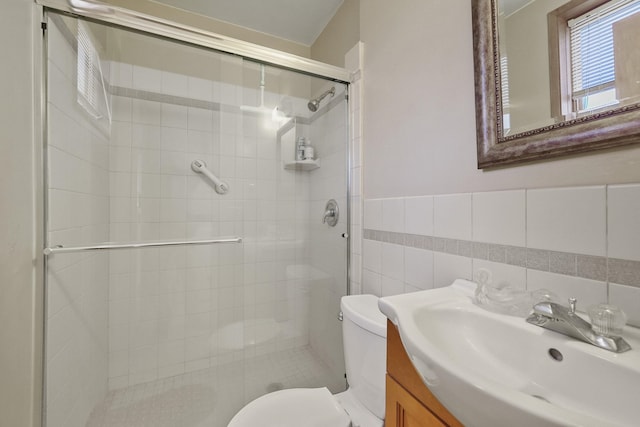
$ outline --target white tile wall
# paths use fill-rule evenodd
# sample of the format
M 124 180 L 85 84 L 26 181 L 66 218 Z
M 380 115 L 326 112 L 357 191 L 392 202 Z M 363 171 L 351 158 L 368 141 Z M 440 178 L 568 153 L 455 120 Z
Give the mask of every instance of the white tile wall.
M 364 228 L 367 229 L 381 230 L 383 226 L 382 213 L 382 199 L 364 199 L 364 210 L 363 214 L 364 222 Z
M 612 186 L 608 187 L 607 198 L 607 205 L 608 257 L 640 261 L 640 185 L 625 185 L 623 186 Z
M 306 211 L 310 233 L 310 240 L 315 243 L 310 246 L 308 262 L 312 267 L 326 276 L 323 291 L 315 290 L 311 291 L 312 307 L 312 315 L 309 327 L 309 338 L 313 349 L 338 377 L 344 374 L 344 365 L 341 335 L 341 323 L 335 321 L 335 317 L 326 315 L 339 309 L 340 299 L 346 292 L 347 268 L 346 264 L 347 246 L 342 234 L 347 232 L 348 217 L 341 215 L 346 212 L 347 201 L 345 190 L 348 182 L 345 162 L 348 148 L 343 144 L 350 134 L 347 124 L 347 103 L 343 102 L 325 111 L 324 114 L 315 113 L 311 118 L 308 135 L 320 161 L 321 167 L 309 173 L 298 172 L 296 178 L 308 178 L 308 194 L 297 193 L 310 200 L 309 207 Z M 328 199 L 335 199 L 339 205 L 341 217 L 334 228 L 321 223 L 321 217 Z M 338 93 L 345 89 L 337 84 L 336 89 Z M 359 186 L 359 181 L 353 180 L 352 185 Z M 296 192 L 299 187 L 296 181 Z M 294 209 L 289 210 L 295 213 Z
M 456 194 L 454 195 L 443 195 L 434 197 L 434 236 L 446 238 L 471 240 L 472 236 L 472 201 L 471 194 Z
M 473 259 L 473 270 L 474 278 L 477 271 L 482 268 L 491 271 L 492 275 L 492 284 L 499 286 L 508 286 L 517 289 L 525 290 L 527 283 L 527 268 L 521 267 L 478 259 Z
M 161 92 L 161 72 L 158 70 L 140 66 L 135 65 L 132 67 L 133 71 L 133 78 L 132 83 L 134 88 L 138 89 L 157 93 Z
M 607 301 L 607 288 L 606 283 L 592 280 L 546 272 L 529 269 L 527 273 L 527 290 L 548 289 L 555 293 L 562 301 L 566 301 L 571 297 L 576 297 L 578 300 L 578 309 L 583 312 L 591 305 Z
M 310 262 L 309 224 L 319 233 L 326 233 L 326 228 L 317 220 L 326 200 L 344 192 L 346 181 L 343 140 L 346 136 L 345 113 L 335 107 L 308 128 L 317 151 L 322 157 L 322 166 L 313 176 L 306 172 L 284 171 L 280 166 L 279 151 L 273 127 L 264 127 L 260 117 L 115 96 L 114 101 L 114 142 L 111 152 L 111 240 L 183 239 L 238 235 L 245 237 L 243 246 L 173 248 L 165 250 L 143 250 L 111 255 L 110 387 L 120 387 L 307 343 L 309 339 L 309 300 L 315 280 L 327 281 L 326 272 L 335 272 L 329 294 L 320 297 L 334 307 L 344 291 L 345 268 L 336 268 L 344 259 L 344 239 L 320 234 L 317 238 L 322 244 L 314 264 Z M 120 86 L 224 104 L 237 104 L 244 92 L 234 86 L 125 64 L 111 64 Z M 232 188 L 226 196 L 218 195 L 207 182 L 190 170 L 192 160 L 201 159 Z M 246 330 L 246 344 L 258 340 L 255 345 L 229 347 L 220 328 Z M 221 72 L 233 82 L 243 75 L 242 61 L 222 59 Z M 317 341 L 333 339 L 325 327 Z M 346 206 L 346 199 L 338 199 L 341 206 Z
M 363 241 L 363 268 L 370 271 L 381 274 L 382 272 L 382 247 L 383 243 L 381 242 L 367 239 Z
M 405 205 L 404 207 L 405 199 L 403 198 L 394 198 L 390 199 L 384 199 L 382 202 L 382 230 L 401 233 L 405 232 Z
M 404 247 L 404 277 L 405 283 L 415 288 L 424 289 L 429 289 L 433 288 L 433 280 L 434 256 L 432 251 L 407 247 Z
M 402 257 L 394 244 L 366 239 L 362 241 L 363 289 L 378 295 L 397 292 L 400 287 L 395 281 L 403 281 L 405 292 L 448 285 L 456 278 L 471 278 L 480 267 L 492 270 L 494 283 L 505 284 L 521 289 L 549 288 L 565 300 L 570 296 L 578 298 L 579 306 L 584 310 L 591 304 L 607 301 L 620 306 L 627 311 L 630 324 L 640 327 L 640 287 L 611 283 L 547 272 L 510 264 L 510 260 L 495 262 L 473 257 L 470 241 L 493 244 L 623 259 L 633 261 L 640 260 L 640 185 L 623 185 L 523 190 L 384 199 L 364 200 L 364 229 L 388 231 L 404 229 L 403 233 L 463 240 L 470 251 L 467 257 L 447 253 L 448 248 L 443 248 L 441 252 L 403 246 Z M 390 219 L 384 221 L 386 211 L 389 218 L 397 219 L 404 206 L 404 216 L 395 226 Z M 403 263 L 402 275 L 397 268 L 401 259 Z M 481 250 L 475 256 L 488 257 Z
M 361 77 L 362 43 L 357 43 L 345 56 L 345 67 L 353 71 L 355 77 L 349 87 L 349 139 L 350 161 L 351 168 L 350 173 L 350 193 L 351 197 L 350 204 L 351 209 L 350 240 L 351 259 L 350 268 L 350 293 L 355 294 L 362 293 L 362 230 L 364 222 L 363 213 L 363 205 L 361 183 L 362 147 L 362 112 L 361 108 L 362 102 Z
M 384 277 L 386 277 L 402 281 L 404 280 L 404 247 L 396 244 L 382 243 L 382 267 L 381 272 Z
M 382 294 L 382 289 L 381 284 L 382 276 L 370 270 L 364 269 L 362 275 L 362 292 L 365 294 L 371 294 L 379 296 L 383 295 Z
M 434 252 L 434 288 L 442 287 L 450 285 L 456 278 L 461 278 L 470 280 L 472 277 L 472 259 L 460 256 L 438 252 Z
M 161 92 L 168 95 L 180 96 L 184 96 L 189 93 L 188 90 L 188 77 L 184 75 L 174 73 L 165 71 L 161 71 Z
M 524 190 L 473 193 L 473 241 L 518 246 L 526 246 L 525 236 L 526 194 Z
M 640 288 L 615 284 L 612 282 L 609 286 L 609 303 L 617 306 L 623 309 L 627 316 L 627 323 L 636 326 L 640 326 Z
M 434 221 L 433 200 L 433 196 L 425 196 L 423 197 L 410 197 L 405 199 L 405 216 L 404 220 L 405 226 L 405 232 L 409 234 L 424 235 L 434 235 L 433 226 Z
M 406 291 L 404 289 L 404 284 L 402 280 L 394 279 L 386 276 L 382 276 L 381 281 L 381 296 L 388 296 L 400 294 Z
M 599 256 L 606 256 L 606 190 L 604 186 L 588 187 L 532 190 L 527 190 L 527 247 L 552 250 Z

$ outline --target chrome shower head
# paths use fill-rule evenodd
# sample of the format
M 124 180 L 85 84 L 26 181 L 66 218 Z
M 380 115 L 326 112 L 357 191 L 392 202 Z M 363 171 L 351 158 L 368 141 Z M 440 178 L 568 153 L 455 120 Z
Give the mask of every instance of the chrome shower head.
M 319 104 L 319 100 L 315 99 L 308 102 L 308 107 L 311 112 L 316 112 L 318 108 Z
M 318 110 L 320 103 L 326 96 L 330 94 L 333 97 L 335 94 L 335 87 L 331 87 L 331 88 L 318 97 L 309 101 L 308 106 L 308 107 L 310 111 L 315 112 Z

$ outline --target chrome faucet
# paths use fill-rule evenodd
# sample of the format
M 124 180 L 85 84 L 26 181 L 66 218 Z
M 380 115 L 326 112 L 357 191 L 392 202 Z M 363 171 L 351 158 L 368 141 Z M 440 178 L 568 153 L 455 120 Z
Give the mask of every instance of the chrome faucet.
M 556 303 L 547 301 L 538 303 L 533 306 L 533 312 L 526 320 L 527 322 L 580 340 L 601 348 L 618 353 L 622 353 L 631 349 L 630 345 L 620 336 L 607 336 L 595 333 L 591 324 L 583 319 L 575 312 L 576 298 L 569 298 L 570 308 Z

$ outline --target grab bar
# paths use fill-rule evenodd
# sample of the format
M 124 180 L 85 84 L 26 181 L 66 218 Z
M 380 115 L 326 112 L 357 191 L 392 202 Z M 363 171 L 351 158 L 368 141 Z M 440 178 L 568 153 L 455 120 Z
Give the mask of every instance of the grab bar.
M 191 164 L 191 168 L 194 172 L 203 174 L 205 176 L 214 184 L 214 188 L 217 193 L 222 195 L 226 194 L 229 189 L 228 184 L 222 181 L 210 171 L 207 167 L 206 163 L 202 160 L 194 160 Z
M 44 255 L 48 256 L 58 253 L 67 253 L 100 250 L 123 249 L 130 249 L 154 247 L 159 247 L 183 245 L 199 245 L 225 243 L 242 243 L 242 237 L 230 237 L 228 238 L 211 239 L 203 240 L 181 241 L 149 242 L 142 242 L 122 244 L 108 244 L 89 246 L 84 246 L 66 247 L 59 245 L 52 247 L 48 247 L 43 250 Z

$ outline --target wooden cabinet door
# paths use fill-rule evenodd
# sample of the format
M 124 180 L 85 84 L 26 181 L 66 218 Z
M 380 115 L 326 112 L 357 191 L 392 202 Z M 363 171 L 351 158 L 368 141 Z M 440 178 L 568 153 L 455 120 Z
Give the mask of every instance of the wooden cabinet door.
M 446 425 L 429 410 L 424 406 L 391 377 L 387 374 L 386 379 L 386 404 L 385 427 L 446 427 Z
M 387 377 L 395 382 L 407 395 L 431 413 L 431 420 L 435 417 L 436 421 L 417 423 L 420 419 L 428 420 L 428 416 L 418 419 L 413 416 L 404 419 L 404 424 L 392 424 L 398 422 L 392 417 L 393 423 L 388 422 L 387 426 L 439 426 L 464 427 L 437 399 L 424 384 L 420 376 L 413 366 L 405 350 L 396 327 L 388 320 L 387 327 Z M 391 408 L 387 403 L 387 415 L 393 410 L 395 415 L 399 410 Z M 406 415 L 408 406 L 403 410 Z M 387 385 L 387 393 L 389 393 L 389 385 Z

